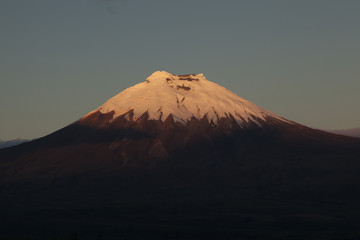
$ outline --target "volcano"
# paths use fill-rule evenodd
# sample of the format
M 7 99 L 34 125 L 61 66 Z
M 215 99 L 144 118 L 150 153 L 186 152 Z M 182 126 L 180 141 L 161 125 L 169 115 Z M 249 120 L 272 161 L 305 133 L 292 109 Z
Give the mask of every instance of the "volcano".
M 267 235 L 280 240 L 283 236 L 293 239 L 325 239 L 334 235 L 350 239 L 360 226 L 359 220 L 360 211 L 356 204 L 360 199 L 360 162 L 360 139 L 342 136 L 310 128 L 284 118 L 260 107 L 238 96 L 234 93 L 206 79 L 203 74 L 174 75 L 163 71 L 157 71 L 143 82 L 125 90 L 70 125 L 47 136 L 13 147 L 0 150 L 0 174 L 1 204 L 6 207 L 1 210 L 2 224 L 7 229 L 2 236 L 33 239 L 63 236 L 72 232 L 81 239 L 91 239 L 104 233 L 104 239 L 143 239 L 150 236 L 156 239 L 185 239 L 214 238 L 265 239 Z

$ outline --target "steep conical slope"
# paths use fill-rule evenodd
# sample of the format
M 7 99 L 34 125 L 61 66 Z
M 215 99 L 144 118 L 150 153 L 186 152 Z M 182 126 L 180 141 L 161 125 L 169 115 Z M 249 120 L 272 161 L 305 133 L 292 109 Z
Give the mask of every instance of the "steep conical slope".
M 295 153 L 341 151 L 358 149 L 359 140 L 315 130 L 288 120 L 261 108 L 226 89 L 205 79 L 204 75 L 175 75 L 165 72 L 155 72 L 144 82 L 127 89 L 109 100 L 104 104 L 72 124 L 47 136 L 16 147 L 0 151 L 0 165 L 0 169 L 7 180 L 16 181 L 20 178 L 31 179 L 34 175 L 43 176 L 53 173 L 60 174 L 74 174 L 93 169 L 108 169 L 117 166 L 136 166 L 140 168 L 159 161 L 182 158 L 193 159 L 236 159 L 243 154 L 256 152 L 261 154 L 265 151 Z
M 127 89 L 110 99 L 97 109 L 87 114 L 74 124 L 74 126 L 105 132 L 112 150 L 121 148 L 133 139 L 147 141 L 147 144 L 142 144 L 142 152 L 146 155 L 161 157 L 167 157 L 171 151 L 196 144 L 205 145 L 213 149 L 220 147 L 216 139 L 233 138 L 232 145 L 240 144 L 242 149 L 259 148 L 286 148 L 296 149 L 336 146 L 348 146 L 352 140 L 309 128 L 300 124 L 290 121 L 278 115 L 264 109 L 242 98 L 223 87 L 206 79 L 203 74 L 174 75 L 164 71 L 156 71 L 143 82 Z M 121 150 L 123 156 L 128 154 Z M 132 148 L 126 147 L 126 151 Z
M 165 159 L 183 149 L 188 148 L 197 153 L 205 152 L 210 155 L 214 152 L 225 154 L 253 149 L 277 149 L 293 151 L 303 151 L 304 149 L 321 150 L 332 146 L 350 148 L 357 144 L 357 140 L 313 129 L 291 121 L 264 109 L 238 96 L 234 93 L 206 79 L 203 74 L 174 75 L 163 71 L 156 71 L 143 82 L 127 89 L 110 99 L 97 109 L 87 114 L 72 124 L 49 135 L 18 147 L 3 152 L 12 156 L 31 156 L 35 152 L 40 155 L 35 158 L 40 159 L 43 149 L 67 148 L 62 154 L 66 155 L 66 159 L 72 159 L 72 155 L 86 164 L 86 159 L 101 159 L 103 154 L 108 159 L 115 159 L 119 162 L 125 163 L 153 158 Z M 80 145 L 97 146 L 98 150 L 94 156 L 86 155 L 87 149 L 79 147 Z M 64 162 L 71 166 L 72 162 Z M 62 158 L 61 155 L 53 158 Z

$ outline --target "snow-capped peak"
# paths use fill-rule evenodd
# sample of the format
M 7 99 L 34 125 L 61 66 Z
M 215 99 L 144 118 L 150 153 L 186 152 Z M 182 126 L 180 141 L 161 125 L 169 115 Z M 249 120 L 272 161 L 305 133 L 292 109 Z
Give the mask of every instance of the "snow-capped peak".
M 238 96 L 234 93 L 221 86 L 206 79 L 203 74 L 174 75 L 165 71 L 156 71 L 143 82 L 127 89 L 110 99 L 95 111 L 99 111 L 102 113 L 114 112 L 113 119 L 123 115 L 128 118 L 128 112 L 133 112 L 133 120 L 137 119 L 147 112 L 150 120 L 158 120 L 163 121 L 171 114 L 175 121 L 185 124 L 192 118 L 200 119 L 207 116 L 208 121 L 217 124 L 221 118 L 229 118 L 233 117 L 240 126 L 242 126 L 250 121 L 260 124 L 258 120 L 261 119 L 265 121 L 268 116 L 279 120 L 288 122 L 287 120 L 256 105 Z

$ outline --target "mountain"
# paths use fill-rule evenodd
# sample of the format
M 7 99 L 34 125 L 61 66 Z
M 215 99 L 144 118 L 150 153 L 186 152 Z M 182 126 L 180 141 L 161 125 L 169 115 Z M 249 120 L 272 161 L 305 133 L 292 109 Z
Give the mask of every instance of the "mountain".
M 10 140 L 6 141 L 0 140 L 0 149 L 10 147 L 15 146 L 22 143 L 27 142 L 30 140 L 22 139 L 13 139 L 15 140 Z
M 110 99 L 101 106 L 68 126 L 42 138 L 10 148 L 0 150 L 0 205 L 5 207 L 0 210 L 3 239 L 9 238 L 44 239 L 58 238 L 73 233 L 73 239 L 78 234 L 80 239 L 93 239 L 104 235 L 103 239 L 236 239 L 355 239 L 360 229 L 359 215 L 360 188 L 360 139 L 338 135 L 310 128 L 289 120 L 263 109 L 205 78 L 202 74 L 175 75 L 165 72 L 155 72 L 144 82 L 127 89 Z
M 347 136 L 356 137 L 360 138 L 360 128 L 352 128 L 354 129 L 338 130 L 328 130 L 328 132 L 334 133 L 336 134 L 343 135 Z

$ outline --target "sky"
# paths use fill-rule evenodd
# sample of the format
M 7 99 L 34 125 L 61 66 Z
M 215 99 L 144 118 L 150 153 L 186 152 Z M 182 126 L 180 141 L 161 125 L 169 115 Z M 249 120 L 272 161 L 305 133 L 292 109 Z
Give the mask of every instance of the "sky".
M 17 138 L 31 139 L 41 137 L 68 125 L 103 104 L 106 100 L 127 88 L 144 81 L 153 71 L 162 70 L 175 74 L 203 73 L 208 80 L 218 83 L 257 105 L 291 120 L 314 128 L 327 129 L 343 129 L 360 127 L 360 1 L 304 0 L 300 1 L 254 0 L 243 1 L 185 0 L 180 1 L 160 0 L 1 0 L 0 11 L 0 139 L 7 140 Z

